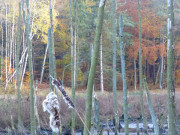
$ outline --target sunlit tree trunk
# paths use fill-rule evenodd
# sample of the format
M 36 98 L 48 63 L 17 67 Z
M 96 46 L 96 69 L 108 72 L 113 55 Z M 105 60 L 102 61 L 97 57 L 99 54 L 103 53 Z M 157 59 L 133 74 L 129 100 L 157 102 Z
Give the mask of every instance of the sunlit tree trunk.
M 21 113 L 21 97 L 20 86 L 19 75 L 20 77 L 19 68 L 19 56 L 20 52 L 21 38 L 21 2 L 19 2 L 19 11 L 18 26 L 18 31 L 17 40 L 17 44 L 16 59 L 16 73 L 17 77 L 16 75 L 17 81 L 16 79 L 17 85 L 17 91 L 18 95 L 17 93 L 18 107 L 18 132 L 22 133 L 20 132 L 22 132 L 22 128 Z
M 27 65 L 28 56 L 28 52 L 25 56 L 24 61 L 24 66 L 22 66 L 22 72 L 20 85 L 20 89 L 21 89 L 23 82 L 26 69 Z
M 31 129 L 31 135 L 35 135 L 35 121 L 34 106 L 34 81 L 33 70 L 32 55 L 32 50 L 31 35 L 30 36 L 31 31 L 29 30 L 31 30 L 30 23 L 30 13 L 29 0 L 26 0 L 27 11 L 26 26 L 26 36 L 28 51 L 28 57 L 29 55 L 28 60 L 29 65 L 30 81 L 30 113 Z
M 27 48 L 25 43 L 26 41 L 26 32 L 27 34 L 26 30 L 27 32 L 26 27 L 27 29 L 26 25 L 26 21 L 25 6 L 25 0 L 22 0 L 22 4 L 23 18 L 24 25 L 25 27 L 23 35 L 23 48 L 22 59 L 23 57 L 22 63 L 20 67 L 21 71 L 21 75 L 20 88 L 21 89 L 23 82 L 24 77 L 27 65 L 28 56 L 28 52 L 26 55 Z M 24 57 L 23 55 L 24 53 Z
M 123 23 L 122 16 L 119 16 L 119 28 L 120 42 L 121 58 L 121 68 L 122 72 L 123 88 L 123 111 L 124 115 L 125 131 L 125 135 L 129 135 L 129 131 L 128 118 L 128 110 L 127 95 L 127 85 L 126 78 L 125 63 L 125 57 L 124 42 L 123 27 Z
M 100 89 L 101 87 L 101 92 L 104 92 L 104 88 L 103 77 L 103 66 L 102 53 L 102 35 L 101 33 L 100 46 L 100 87 L 101 85 Z
M 113 49 L 113 61 L 112 65 L 113 69 L 113 79 L 112 77 L 113 85 L 113 97 L 114 101 L 113 99 L 114 107 L 115 123 L 115 134 L 117 134 L 118 120 L 117 104 L 117 88 L 116 73 L 116 17 L 115 19 L 116 15 L 116 0 L 112 0 L 112 15 L 113 13 L 112 18 L 112 28 L 113 36 L 112 34 Z
M 174 10 L 173 5 L 174 1 L 172 0 L 167 0 L 168 11 L 167 28 L 167 81 L 168 99 L 168 135 L 177 135 L 176 118 L 176 109 L 175 100 L 175 96 L 174 75 L 174 58 L 175 60 L 174 53 L 174 35 L 173 37 L 174 31 Z
M 104 13 L 105 1 L 106 0 L 100 0 L 99 8 L 98 13 L 98 20 L 95 34 L 94 47 L 93 56 L 92 58 L 90 70 L 88 79 L 88 83 L 86 93 L 86 101 L 85 118 L 85 123 L 88 129 L 90 130 L 91 126 L 91 120 L 92 104 L 92 93 L 94 80 L 95 76 L 96 68 L 98 57 L 100 45 L 100 39 L 103 22 Z M 84 129 L 84 133 L 82 134 L 87 135 L 89 134 L 87 129 L 85 127 Z
M 40 81 L 40 85 L 42 82 L 44 72 L 44 70 L 46 59 L 48 49 L 48 45 L 47 44 L 46 48 L 43 62 L 41 74 Z
M 146 134 L 147 132 L 147 128 L 148 130 L 147 123 L 147 119 L 145 115 L 144 107 L 143 92 L 143 77 L 142 62 L 142 32 L 141 21 L 141 17 L 140 4 L 140 0 L 138 0 L 138 7 L 139 23 L 139 72 L 140 88 L 140 102 L 141 112 L 143 119 L 143 123 Z

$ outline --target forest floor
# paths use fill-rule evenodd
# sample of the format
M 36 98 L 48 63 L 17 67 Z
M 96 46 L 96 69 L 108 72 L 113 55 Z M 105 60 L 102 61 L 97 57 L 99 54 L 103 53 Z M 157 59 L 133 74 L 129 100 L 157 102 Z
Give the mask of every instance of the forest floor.
M 1 94 L 0 95 L 0 131 L 10 129 L 14 126 L 16 129 L 17 125 L 17 99 L 16 93 L 14 88 L 9 88 L 5 91 L 0 89 Z M 150 90 L 151 96 L 152 101 L 155 112 L 159 120 L 161 119 L 164 123 L 167 123 L 167 103 L 168 99 L 167 95 L 167 91 L 165 90 Z M 103 122 L 114 119 L 113 104 L 113 92 L 105 92 L 103 93 L 99 92 L 95 92 L 99 102 L 99 106 L 100 120 Z M 37 97 L 37 104 L 40 122 L 40 126 L 44 129 L 49 129 L 49 115 L 47 112 L 43 112 L 42 103 L 46 96 L 50 92 L 48 86 L 42 86 L 38 86 Z M 131 90 L 128 93 L 128 111 L 130 119 L 137 119 L 141 117 L 140 108 L 139 91 Z M 24 126 L 27 130 L 30 129 L 30 114 L 29 116 L 30 108 L 30 103 L 29 90 L 25 90 L 28 89 L 24 87 L 22 91 L 22 119 Z M 71 111 L 60 96 L 62 95 L 58 92 L 59 97 L 59 101 L 62 109 L 60 109 L 61 121 L 64 128 L 69 129 L 71 124 Z M 82 89 L 77 91 L 76 102 L 76 107 L 80 114 L 82 118 L 84 117 L 85 107 L 85 90 Z M 117 91 L 118 107 L 118 115 L 121 119 L 123 115 L 123 95 L 122 91 Z M 178 118 L 180 118 L 180 88 L 176 88 L 176 94 L 175 98 L 176 102 L 176 113 Z M 150 114 L 148 108 L 147 99 L 144 93 L 144 99 L 145 113 L 148 119 L 150 119 Z M 79 118 L 77 117 L 76 121 L 77 129 L 81 129 L 83 126 Z M 71 88 L 65 88 L 69 96 L 71 96 Z

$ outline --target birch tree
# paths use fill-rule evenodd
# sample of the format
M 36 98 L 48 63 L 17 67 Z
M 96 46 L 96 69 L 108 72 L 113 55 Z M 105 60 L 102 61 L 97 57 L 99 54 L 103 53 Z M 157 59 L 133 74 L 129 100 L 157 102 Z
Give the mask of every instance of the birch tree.
M 175 96 L 174 75 L 174 56 L 174 30 L 174 9 L 173 5 L 174 1 L 172 0 L 167 0 L 168 13 L 167 26 L 167 60 L 167 81 L 168 99 L 168 131 L 168 135 L 177 135 L 176 118 L 176 111 L 175 100 Z
M 103 22 L 104 13 L 105 1 L 107 0 L 100 0 L 98 14 L 98 21 L 95 34 L 94 47 L 94 48 L 91 64 L 88 80 L 88 83 L 86 93 L 86 101 L 85 118 L 85 124 L 89 130 L 91 127 L 91 120 L 92 104 L 92 94 L 93 86 L 95 75 L 96 68 L 98 57 L 100 45 L 100 39 L 101 33 Z M 84 133 L 82 134 L 87 135 L 88 135 L 88 132 L 86 128 L 84 128 Z

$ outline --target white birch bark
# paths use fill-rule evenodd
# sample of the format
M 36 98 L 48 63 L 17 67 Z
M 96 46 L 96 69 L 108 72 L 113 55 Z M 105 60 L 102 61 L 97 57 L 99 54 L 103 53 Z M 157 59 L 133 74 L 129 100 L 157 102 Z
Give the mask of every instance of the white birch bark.
M 20 90 L 21 88 L 23 83 L 24 75 L 26 70 L 28 57 L 28 53 L 26 56 L 26 58 L 24 64 L 23 71 L 22 69 L 23 72 L 22 73 L 20 85 Z
M 13 10 L 13 19 L 12 30 L 8 32 L 11 32 L 10 43 L 10 49 L 9 60 L 10 60 L 9 63 L 10 61 L 9 66 L 9 71 L 8 72 L 10 73 L 12 66 L 13 50 L 13 46 L 14 34 L 14 7 Z M 10 29 L 9 28 L 9 30 L 10 30 Z M 10 36 L 10 33 L 9 34 Z
M 101 85 L 100 89 L 101 87 L 101 92 L 104 92 L 104 88 L 103 79 L 103 68 L 102 55 L 102 35 L 101 33 L 100 44 L 100 87 Z
M 47 44 L 46 48 L 43 62 L 41 74 L 40 81 L 40 85 L 42 82 L 44 72 L 44 68 L 46 60 L 47 53 L 48 49 L 48 45 Z

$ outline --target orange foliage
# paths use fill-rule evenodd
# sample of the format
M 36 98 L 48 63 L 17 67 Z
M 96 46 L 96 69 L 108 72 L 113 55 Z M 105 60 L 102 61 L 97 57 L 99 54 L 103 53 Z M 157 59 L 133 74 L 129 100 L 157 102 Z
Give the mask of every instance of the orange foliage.
M 154 65 L 156 62 L 159 56 L 165 55 L 166 54 L 166 50 L 165 45 L 161 44 L 160 45 L 159 39 L 160 31 L 162 27 L 162 19 L 161 17 L 156 15 L 156 11 L 153 7 L 152 9 L 152 1 L 150 0 L 144 0 L 142 1 L 141 2 L 141 15 L 142 21 L 141 19 L 142 29 L 142 53 L 143 63 L 144 63 L 146 59 L 150 65 Z M 137 4 L 138 6 L 137 0 L 119 0 L 118 3 L 120 3 L 121 6 L 117 8 L 117 12 L 122 12 L 132 17 L 132 19 L 131 20 L 137 23 L 137 26 L 134 28 L 125 28 L 125 31 L 132 34 L 133 36 L 132 38 L 134 39 L 133 46 L 128 47 L 128 48 L 126 51 L 126 53 L 129 58 L 134 58 L 136 61 L 138 57 L 139 41 L 139 26 L 138 9 Z M 156 41 L 157 39 L 158 41 L 158 42 Z

